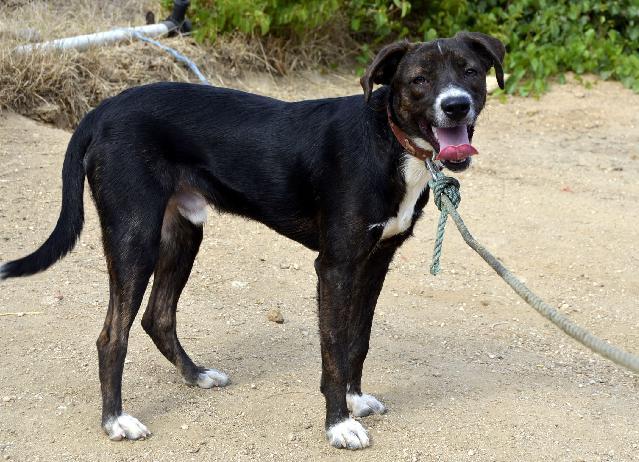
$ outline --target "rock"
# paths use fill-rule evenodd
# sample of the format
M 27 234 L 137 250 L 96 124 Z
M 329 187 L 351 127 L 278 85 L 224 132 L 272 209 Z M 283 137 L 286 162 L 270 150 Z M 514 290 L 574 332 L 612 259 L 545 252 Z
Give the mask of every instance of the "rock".
M 181 428 L 182 430 L 186 430 L 190 427 L 186 424 L 182 424 L 184 425 L 181 425 Z
M 243 288 L 247 287 L 248 283 L 249 282 L 235 280 L 231 282 L 232 287 L 237 288 Z
M 271 309 L 267 314 L 267 319 L 272 322 L 274 322 L 280 324 L 284 323 L 284 319 L 282 314 L 279 309 Z

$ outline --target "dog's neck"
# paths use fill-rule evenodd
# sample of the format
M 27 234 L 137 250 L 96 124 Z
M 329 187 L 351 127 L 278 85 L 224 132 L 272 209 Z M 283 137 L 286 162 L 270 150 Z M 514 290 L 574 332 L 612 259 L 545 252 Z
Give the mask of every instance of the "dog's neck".
M 395 137 L 406 152 L 423 161 L 432 158 L 434 152 L 419 147 L 415 145 L 407 134 L 398 126 L 393 121 L 390 107 L 390 103 L 387 107 L 387 117 L 389 125 Z

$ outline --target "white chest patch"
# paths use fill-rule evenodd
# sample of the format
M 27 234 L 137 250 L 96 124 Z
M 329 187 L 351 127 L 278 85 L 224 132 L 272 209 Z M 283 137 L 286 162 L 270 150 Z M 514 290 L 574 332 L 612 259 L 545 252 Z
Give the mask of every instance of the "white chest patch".
M 397 216 L 389 218 L 386 222 L 376 226 L 384 226 L 383 232 L 381 238 L 382 240 L 404 232 L 408 229 L 412 222 L 415 205 L 426 186 L 429 178 L 429 175 L 424 161 L 418 159 L 410 155 L 406 155 L 402 167 L 403 176 L 405 181 L 406 189 L 404 196 L 399 206 Z

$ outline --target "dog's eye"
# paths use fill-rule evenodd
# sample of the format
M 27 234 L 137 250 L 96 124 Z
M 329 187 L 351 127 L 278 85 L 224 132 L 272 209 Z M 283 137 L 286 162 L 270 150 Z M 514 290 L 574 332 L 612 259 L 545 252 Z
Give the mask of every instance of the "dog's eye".
M 476 70 L 472 68 L 469 68 L 465 70 L 465 75 L 470 76 L 475 76 L 477 75 L 477 71 Z
M 426 79 L 422 76 L 416 76 L 412 81 L 413 84 L 420 85 L 426 82 Z

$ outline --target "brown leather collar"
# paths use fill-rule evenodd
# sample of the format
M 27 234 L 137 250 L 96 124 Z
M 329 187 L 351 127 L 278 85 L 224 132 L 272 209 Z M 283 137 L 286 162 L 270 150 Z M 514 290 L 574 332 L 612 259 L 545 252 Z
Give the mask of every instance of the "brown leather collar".
M 387 115 L 389 124 L 393 133 L 397 140 L 408 153 L 421 160 L 431 159 L 433 155 L 433 152 L 429 150 L 426 150 L 415 145 L 406 133 L 393 122 L 391 115 L 390 109 L 391 108 L 387 107 Z

